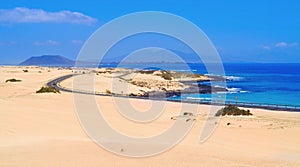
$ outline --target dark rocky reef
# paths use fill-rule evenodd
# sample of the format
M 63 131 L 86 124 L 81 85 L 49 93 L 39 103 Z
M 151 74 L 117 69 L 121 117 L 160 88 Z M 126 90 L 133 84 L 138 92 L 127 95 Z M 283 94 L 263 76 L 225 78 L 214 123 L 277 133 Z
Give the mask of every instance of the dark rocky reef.
M 207 94 L 219 92 L 226 92 L 227 90 L 226 88 L 210 86 L 211 85 L 199 84 L 197 85 L 191 85 L 187 88 L 182 91 L 181 92 L 185 94 L 191 94 L 196 93 L 203 94 Z
M 165 91 L 161 91 L 157 92 L 157 91 L 146 92 L 145 94 L 141 95 L 141 97 L 145 97 L 162 98 L 166 98 L 174 96 L 179 96 L 182 94 L 197 94 L 195 93 L 203 94 L 207 94 L 219 92 L 226 92 L 227 90 L 226 88 L 216 87 L 211 86 L 203 84 L 199 84 L 197 85 L 191 85 L 187 88 L 183 90 Z

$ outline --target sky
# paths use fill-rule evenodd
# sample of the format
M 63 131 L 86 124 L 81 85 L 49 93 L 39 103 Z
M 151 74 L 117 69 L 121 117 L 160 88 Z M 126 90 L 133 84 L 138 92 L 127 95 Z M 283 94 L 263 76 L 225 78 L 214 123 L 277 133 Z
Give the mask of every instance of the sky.
M 300 1 L 294 0 L 275 0 L 271 1 L 267 0 L 232 0 L 228 1 L 222 0 L 201 1 L 191 0 L 166 0 L 162 1 L 148 0 L 139 1 L 135 0 L 114 0 L 100 1 L 90 0 L 66 1 L 51 0 L 46 1 L 32 0 L 1 0 L 0 7 L 0 64 L 17 64 L 32 56 L 49 55 L 60 55 L 75 60 L 81 48 L 86 40 L 101 26 L 118 17 L 135 12 L 150 11 L 159 11 L 171 13 L 182 17 L 192 22 L 200 28 L 207 35 L 214 45 L 219 53 L 223 62 L 238 63 L 254 62 L 265 63 L 300 63 Z M 166 49 L 176 50 L 176 47 Z M 114 54 L 129 54 L 120 52 Z

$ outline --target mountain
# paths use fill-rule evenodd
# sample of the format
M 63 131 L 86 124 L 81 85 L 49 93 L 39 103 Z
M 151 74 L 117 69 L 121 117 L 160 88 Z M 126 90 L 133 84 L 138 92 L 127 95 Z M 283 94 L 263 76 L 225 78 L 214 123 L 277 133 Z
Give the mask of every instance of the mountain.
M 19 65 L 28 66 L 35 66 L 33 65 L 40 66 L 53 66 L 60 65 L 69 66 L 73 66 L 75 63 L 75 61 L 71 60 L 61 56 L 57 55 L 42 55 L 44 56 L 40 56 L 32 57 L 19 64 Z

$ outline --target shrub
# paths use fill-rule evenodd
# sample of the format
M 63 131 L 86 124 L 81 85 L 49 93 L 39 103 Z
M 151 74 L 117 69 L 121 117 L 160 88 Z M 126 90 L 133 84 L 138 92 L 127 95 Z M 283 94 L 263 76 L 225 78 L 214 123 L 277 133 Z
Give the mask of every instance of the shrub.
M 162 71 L 162 74 L 157 74 L 157 75 L 162 77 L 163 79 L 168 80 L 172 80 L 172 74 L 170 72 L 166 71 Z
M 221 116 L 229 115 L 236 116 L 243 115 L 247 116 L 254 115 L 248 110 L 240 109 L 237 107 L 233 105 L 229 105 L 219 110 L 215 115 L 215 116 L 219 116 L 223 115 Z
M 139 81 L 132 81 L 131 84 L 141 87 L 146 87 L 150 89 L 151 89 L 151 88 L 147 82 Z
M 28 72 L 28 70 L 23 70 L 23 72 Z
M 105 92 L 108 94 L 112 94 L 113 93 L 109 90 L 107 88 Z
M 101 74 L 105 74 L 107 72 L 105 71 L 99 71 L 98 70 L 97 75 Z
M 193 113 L 188 112 L 184 112 L 183 115 L 186 116 L 193 116 Z
M 152 74 L 156 71 L 154 70 L 141 70 L 137 72 L 140 72 L 138 73 L 145 74 Z
M 133 93 L 130 93 L 129 96 L 133 97 L 137 97 L 137 95 Z
M 54 87 L 43 87 L 39 90 L 35 92 L 37 93 L 60 93 L 60 91 Z
M 14 78 L 11 79 L 7 79 L 5 82 L 7 83 L 8 82 L 20 82 L 22 81 Z
M 166 73 L 161 76 L 161 77 L 165 79 L 166 80 L 172 80 L 172 76 L 168 73 Z

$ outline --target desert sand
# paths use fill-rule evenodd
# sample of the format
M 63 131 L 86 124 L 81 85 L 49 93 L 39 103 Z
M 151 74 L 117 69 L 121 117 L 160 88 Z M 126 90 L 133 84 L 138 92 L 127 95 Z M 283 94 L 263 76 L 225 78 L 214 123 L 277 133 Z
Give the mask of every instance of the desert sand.
M 300 113 L 295 112 L 273 111 L 258 109 L 250 109 L 254 116 L 248 117 L 222 117 L 211 137 L 205 143 L 199 143 L 200 132 L 210 108 L 210 105 L 197 105 L 199 113 L 195 116 L 194 125 L 191 130 L 181 142 L 171 149 L 158 155 L 145 158 L 128 158 L 106 151 L 95 143 L 87 136 L 82 127 L 75 111 L 73 93 L 63 92 L 56 94 L 52 93 L 38 94 L 34 92 L 51 80 L 64 75 L 73 73 L 71 69 L 64 69 L 40 67 L 0 67 L 0 166 L 98 166 L 300 166 Z M 169 118 L 179 115 L 181 104 L 173 102 L 157 102 L 164 103 L 165 109 L 158 119 L 148 124 L 142 124 L 130 121 L 121 116 L 116 110 L 114 98 L 97 96 L 96 101 L 101 105 L 102 113 L 113 128 L 125 134 L 138 137 L 145 137 L 157 134 L 171 126 L 175 121 Z M 130 99 L 130 103 L 134 105 L 137 110 L 144 111 L 151 107 L 152 102 L 148 100 Z M 110 88 L 108 79 L 102 79 L 96 81 L 97 89 L 105 90 Z M 4 82 L 10 78 L 20 79 L 22 82 Z M 67 80 L 62 86 L 70 87 L 72 83 Z M 133 87 L 129 90 L 141 91 Z M 23 72 L 26 68 L 29 72 Z

